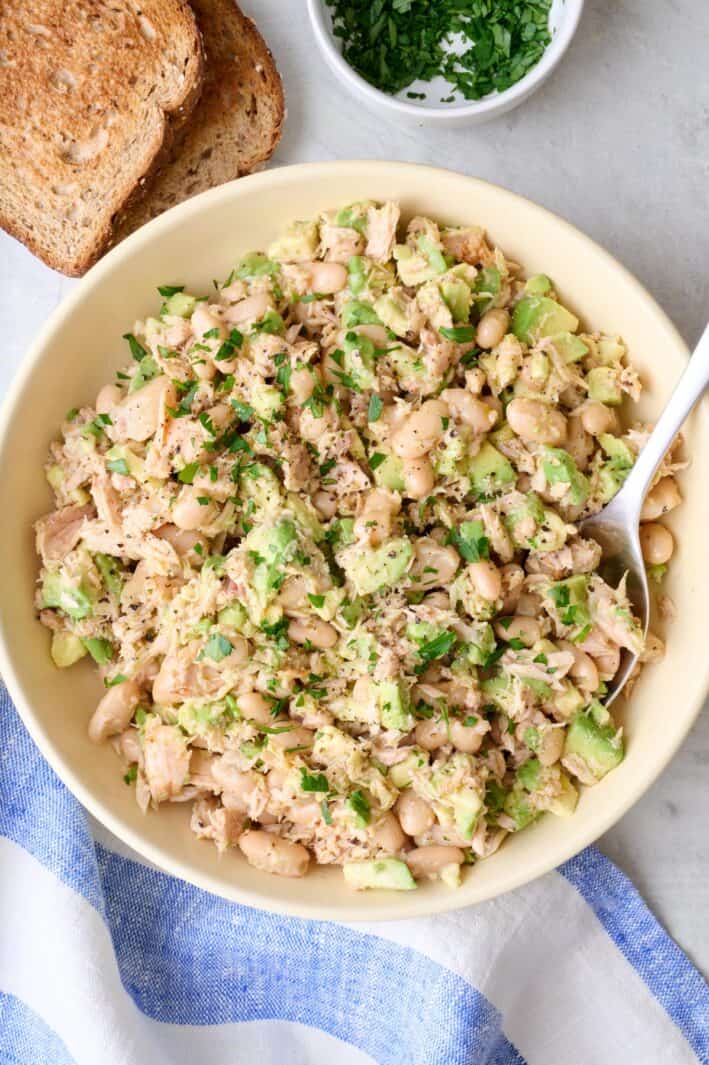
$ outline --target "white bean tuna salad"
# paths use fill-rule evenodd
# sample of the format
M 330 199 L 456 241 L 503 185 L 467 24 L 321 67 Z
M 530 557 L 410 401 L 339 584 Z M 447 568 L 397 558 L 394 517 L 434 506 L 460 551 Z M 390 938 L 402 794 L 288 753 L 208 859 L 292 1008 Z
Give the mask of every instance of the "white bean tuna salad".
M 593 785 L 623 760 L 622 738 L 602 700 L 624 647 L 646 659 L 663 653 L 657 637 L 644 643 L 622 584 L 613 589 L 599 575 L 600 548 L 577 533 L 578 520 L 600 509 L 618 491 L 647 435 L 647 425 L 622 430 L 617 414 L 625 393 L 636 399 L 640 385 L 619 337 L 583 332 L 544 274 L 525 279 L 478 227 L 444 228 L 420 216 L 403 226 L 396 203 L 361 202 L 294 225 L 265 252 L 248 253 L 208 297 L 161 285 L 162 307 L 126 335 L 131 361 L 89 406 L 69 412 L 46 465 L 57 508 L 35 524 L 42 569 L 37 602 L 57 667 L 69 667 L 88 653 L 97 664 L 106 689 L 88 724 L 92 740 L 112 742 L 142 810 L 169 802 L 190 802 L 192 830 L 221 849 L 238 846 L 252 866 L 289 877 L 305 875 L 310 862 L 341 865 L 351 886 L 411 889 L 424 877 L 458 885 L 462 867 L 485 857 L 545 812 L 567 817 L 576 807 L 579 785 Z M 654 576 L 660 580 L 673 549 L 672 535 L 654 520 L 681 501 L 669 456 L 646 503 L 643 541 Z

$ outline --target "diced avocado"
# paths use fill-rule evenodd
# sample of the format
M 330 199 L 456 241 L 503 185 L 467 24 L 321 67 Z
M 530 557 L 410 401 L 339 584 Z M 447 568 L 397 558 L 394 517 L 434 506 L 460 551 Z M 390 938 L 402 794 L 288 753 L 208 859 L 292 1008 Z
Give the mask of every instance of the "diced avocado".
M 75 583 L 62 575 L 60 571 L 45 570 L 43 575 L 42 588 L 42 601 L 44 607 L 53 608 L 58 608 L 74 620 L 81 620 L 91 615 L 93 610 L 94 594 L 87 581 L 81 578 Z
M 252 583 L 253 589 L 262 605 L 266 603 L 276 591 L 279 581 L 283 574 L 283 567 L 297 541 L 297 535 L 294 523 L 287 519 L 283 519 L 274 526 L 263 525 L 254 527 L 248 534 L 244 541 L 248 557 L 254 568 L 254 573 Z
M 160 318 L 149 317 L 145 319 L 143 328 L 146 340 L 150 341 L 157 333 L 163 329 L 164 323 Z M 163 304 L 162 313 L 165 313 L 165 304 Z
M 248 500 L 253 500 L 258 509 L 268 511 L 280 508 L 282 501 L 280 482 L 271 468 L 262 463 L 255 463 L 250 466 L 248 475 L 242 472 L 239 483 L 242 495 Z
M 464 839 L 471 839 L 475 830 L 483 804 L 480 796 L 473 788 L 463 787 L 448 795 L 448 800 L 453 806 L 454 819 L 457 830 Z
M 604 433 L 599 436 L 599 441 L 603 450 L 611 461 L 610 465 L 615 470 L 629 470 L 634 464 L 636 460 L 635 454 L 626 442 L 620 438 L 608 433 Z
M 319 239 L 317 223 L 310 221 L 295 221 L 287 229 L 284 235 L 269 246 L 267 254 L 270 260 L 297 262 L 313 260 L 316 256 Z
M 496 296 L 500 293 L 502 281 L 500 271 L 495 267 L 484 267 L 479 273 L 475 281 L 474 290 L 478 297 L 476 301 L 478 313 L 481 315 L 494 304 Z
M 482 666 L 496 648 L 496 642 L 492 626 L 486 622 L 473 623 L 469 626 L 475 630 L 475 636 L 466 640 L 464 647 L 465 656 L 470 664 Z
M 597 491 L 601 502 L 606 503 L 610 501 L 620 489 L 625 479 L 624 471 L 616 470 L 604 465 L 598 472 L 598 480 Z
M 379 486 L 387 488 L 393 491 L 402 492 L 406 489 L 403 478 L 403 464 L 400 458 L 392 454 L 387 454 L 385 460 L 375 469 L 374 474 L 375 483 Z
M 466 459 L 468 442 L 466 436 L 462 431 L 456 430 L 456 432 L 444 436 L 442 443 L 429 454 L 435 473 L 439 477 L 453 477 L 463 473 Z
M 460 278 L 452 277 L 442 281 L 440 287 L 442 296 L 456 322 L 468 322 L 472 300 L 472 293 L 468 284 Z
M 347 265 L 348 273 L 348 288 L 353 295 L 358 295 L 366 285 L 367 277 L 367 271 L 366 269 L 368 261 L 364 256 L 356 255 L 350 258 Z
M 417 238 L 416 243 L 418 248 L 423 255 L 435 274 L 440 274 L 445 272 L 448 267 L 445 257 L 441 248 L 437 246 L 433 239 L 426 233 L 420 233 Z
M 56 490 L 60 487 L 64 480 L 64 472 L 61 466 L 54 464 L 46 472 L 46 479 L 52 489 Z
M 284 396 L 280 389 L 266 384 L 261 383 L 258 388 L 254 389 L 251 394 L 251 404 L 255 412 L 258 417 L 267 421 L 271 421 L 275 415 L 281 410 L 284 402 Z
M 514 694 L 509 675 L 496 675 L 482 680 L 480 687 L 486 698 L 486 701 L 493 704 L 502 710 L 506 710 L 511 704 Z
M 115 599 L 120 600 L 123 584 L 123 577 L 120 563 L 112 556 L 100 553 L 97 553 L 94 557 L 94 561 L 109 592 Z
M 240 602 L 232 602 L 230 605 L 220 610 L 217 616 L 219 624 L 237 631 L 241 631 L 248 621 L 248 616 L 245 608 Z
M 612 725 L 600 726 L 590 716 L 580 713 L 575 716 L 567 730 L 563 757 L 574 756 L 581 758 L 593 776 L 599 780 L 623 761 L 624 753 L 622 738 Z
M 339 210 L 336 214 L 334 220 L 334 225 L 342 227 L 351 228 L 366 236 L 368 215 L 368 208 L 373 205 L 373 201 L 367 200 L 365 201 L 355 202 Z
M 538 496 L 533 492 L 528 492 L 524 501 L 508 512 L 503 519 L 516 547 L 531 547 L 529 536 L 521 535 L 526 530 L 517 531 L 523 521 L 529 527 L 531 521 L 536 526 L 543 524 L 545 514 L 544 507 Z
M 129 446 L 119 444 L 112 446 L 106 453 L 109 472 L 122 472 L 129 475 L 142 482 L 146 481 L 144 461 L 131 450 Z
M 382 323 L 375 308 L 370 303 L 363 301 L 349 301 L 342 306 L 341 315 L 342 324 L 345 328 L 351 329 L 360 325 L 373 324 L 381 325 Z
M 359 596 L 369 595 L 384 587 L 390 587 L 403 577 L 413 554 L 413 550 L 410 540 L 402 537 L 392 539 L 375 548 L 367 549 L 355 545 L 341 554 L 339 559 L 347 577 Z
M 531 758 L 518 769 L 516 777 L 518 782 L 526 791 L 531 792 L 535 791 L 540 785 L 541 769 L 541 764 L 537 758 Z
M 534 351 L 529 361 L 529 372 L 532 379 L 536 382 L 543 383 L 547 380 L 550 370 L 550 364 L 548 355 L 542 351 Z M 523 385 L 523 378 L 518 378 L 515 382 L 515 391 L 518 392 L 518 385 Z
M 401 681 L 380 681 L 375 684 L 376 694 L 379 707 L 381 724 L 387 729 L 396 729 L 407 733 L 413 727 L 413 719 L 410 709 L 409 693 Z
M 298 526 L 317 543 L 325 539 L 325 530 L 320 519 L 319 513 L 309 499 L 300 497 L 294 493 L 287 493 L 287 507 L 292 512 Z
M 586 700 L 579 690 L 572 684 L 566 681 L 562 681 L 563 687 L 563 691 L 556 693 L 554 697 L 554 705 L 557 711 L 564 719 L 568 719 L 584 707 Z
M 547 483 L 551 485 L 558 483 L 569 483 L 569 499 L 573 505 L 582 505 L 588 497 L 590 488 L 588 480 L 578 469 L 575 462 L 570 454 L 561 448 L 544 447 L 542 467 Z
M 548 587 L 544 594 L 555 605 L 561 624 L 574 628 L 578 632 L 590 622 L 590 615 L 588 607 L 588 577 L 583 574 L 577 574 L 552 584 Z
M 575 333 L 579 324 L 578 320 L 572 313 L 555 301 L 546 296 L 525 296 L 518 303 L 513 311 L 512 328 L 516 338 L 530 345 L 540 338 L 566 332 Z
M 57 631 L 52 634 L 51 647 L 51 656 L 55 665 L 60 668 L 68 668 L 85 656 L 87 650 L 80 638 L 68 631 Z
M 245 280 L 250 281 L 257 277 L 273 276 L 277 273 L 279 268 L 277 263 L 269 258 L 261 252 L 251 252 L 242 257 L 236 270 L 236 277 L 241 280 Z
M 546 296 L 552 290 L 552 282 L 548 276 L 543 274 L 538 274 L 529 278 L 525 284 L 525 292 L 531 296 Z
M 364 335 L 353 332 L 347 332 L 343 343 L 344 359 L 344 370 L 351 379 L 356 388 L 362 390 L 371 390 L 376 388 L 377 378 L 375 367 L 374 344 L 371 339 Z
M 390 858 L 383 858 L 344 863 L 342 868 L 346 882 L 357 890 L 375 889 L 398 890 L 412 890 L 416 888 L 416 884 L 406 863 L 398 859 Z
M 461 865 L 455 862 L 444 866 L 439 870 L 439 879 L 448 887 L 454 889 L 459 887 L 461 883 Z
M 445 261 L 442 271 L 434 269 L 424 254 L 415 252 L 411 247 L 405 244 L 396 244 L 392 252 L 397 265 L 397 273 L 402 283 L 407 286 L 417 286 L 431 280 L 446 269 Z
M 622 392 L 616 370 L 611 367 L 599 366 L 590 370 L 586 377 L 589 399 L 612 406 L 619 406 L 622 401 Z
M 184 292 L 176 292 L 165 300 L 161 313 L 163 315 L 171 315 L 185 318 L 190 317 L 194 310 L 197 302 L 196 297 L 190 295 Z
M 473 490 L 480 495 L 487 495 L 494 494 L 501 488 L 515 481 L 515 473 L 509 461 L 488 441 L 484 441 L 478 453 L 470 460 L 469 471 Z
M 430 756 L 429 752 L 417 746 L 406 747 L 406 757 L 389 768 L 388 778 L 394 786 L 400 789 L 410 787 L 415 772 L 430 764 Z
M 578 803 L 579 796 L 578 791 L 574 786 L 568 776 L 562 771 L 559 782 L 560 790 L 555 796 L 547 801 L 545 808 L 556 816 L 567 817 L 571 815 L 575 810 Z
M 580 338 L 567 331 L 558 333 L 550 338 L 560 356 L 563 358 L 566 363 L 572 363 L 578 361 L 588 354 L 589 348 Z
M 619 365 L 626 354 L 626 348 L 621 338 L 617 337 L 602 336 L 596 343 L 596 350 L 597 354 L 604 366 Z
M 105 665 L 114 657 L 114 649 L 112 644 L 106 639 L 95 637 L 81 639 L 84 646 L 96 663 L 100 665 Z
M 354 518 L 339 518 L 331 521 L 326 535 L 327 539 L 332 545 L 335 550 L 351 545 L 354 541 Z
M 430 622 L 422 621 L 409 623 L 406 628 L 406 634 L 408 638 L 418 644 L 422 644 L 438 638 L 444 634 L 446 630 Z
M 562 518 L 554 511 L 548 508 L 544 508 L 543 518 L 533 538 L 529 541 L 529 545 L 536 551 L 541 553 L 556 550 L 565 544 L 568 534 L 568 527 Z
M 523 790 L 514 787 L 505 797 L 504 806 L 504 811 L 515 823 L 515 829 L 520 830 L 527 826 L 538 816 L 537 812 L 530 803 L 527 793 Z
M 380 321 L 398 336 L 405 336 L 409 329 L 408 319 L 403 307 L 390 293 L 385 293 L 376 300 L 373 306 Z

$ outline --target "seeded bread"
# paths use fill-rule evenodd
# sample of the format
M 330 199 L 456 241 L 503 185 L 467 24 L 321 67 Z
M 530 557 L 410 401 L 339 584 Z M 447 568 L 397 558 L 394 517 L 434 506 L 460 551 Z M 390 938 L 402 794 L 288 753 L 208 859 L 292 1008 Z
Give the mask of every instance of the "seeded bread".
M 270 51 L 253 23 L 232 0 L 191 0 L 203 38 L 206 57 L 205 78 L 201 98 L 180 137 L 176 139 L 167 162 L 160 168 L 145 197 L 128 208 L 117 228 L 116 240 L 121 238 L 170 207 L 195 194 L 253 171 L 270 157 L 280 137 L 285 113 L 282 83 Z
M 144 183 L 167 150 L 178 127 L 185 122 L 198 99 L 203 79 L 203 49 L 194 17 L 185 0 L 19 0 L 2 0 L 0 7 L 0 225 L 53 268 L 74 276 L 84 273 L 109 244 L 114 216 L 133 197 L 141 196 Z

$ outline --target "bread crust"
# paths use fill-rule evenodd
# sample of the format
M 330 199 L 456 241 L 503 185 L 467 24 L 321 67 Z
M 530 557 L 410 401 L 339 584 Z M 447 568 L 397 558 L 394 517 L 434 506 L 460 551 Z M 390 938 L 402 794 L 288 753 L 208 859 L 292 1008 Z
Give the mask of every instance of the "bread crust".
M 205 80 L 201 97 L 192 117 L 176 140 L 146 194 L 139 202 L 122 211 L 115 235 L 116 242 L 178 202 L 214 186 L 251 172 L 270 158 L 281 136 L 285 115 L 285 102 L 282 82 L 270 50 L 252 20 L 245 15 L 233 0 L 191 0 L 204 41 L 206 60 Z
M 4 0 L 0 12 L 0 225 L 52 268 L 74 277 L 83 274 L 109 245 L 116 212 L 143 195 L 151 173 L 157 170 L 197 104 L 204 78 L 204 53 L 200 33 L 186 0 L 112 0 Z

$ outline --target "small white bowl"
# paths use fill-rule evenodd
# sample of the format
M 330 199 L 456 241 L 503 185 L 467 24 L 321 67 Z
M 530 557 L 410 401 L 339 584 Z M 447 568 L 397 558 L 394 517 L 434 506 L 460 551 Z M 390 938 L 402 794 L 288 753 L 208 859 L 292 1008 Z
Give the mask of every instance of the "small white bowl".
M 479 100 L 450 104 L 442 103 L 440 98 L 451 94 L 451 85 L 440 77 L 430 82 L 416 81 L 394 96 L 377 89 L 357 73 L 342 56 L 341 40 L 333 34 L 333 22 L 331 12 L 325 0 L 308 0 L 308 10 L 315 37 L 326 62 L 344 85 L 367 105 L 416 124 L 448 126 L 482 123 L 513 109 L 535 92 L 561 60 L 575 33 L 583 10 L 584 0 L 553 0 L 550 13 L 551 41 L 538 63 L 518 82 L 505 91 L 493 93 Z M 427 93 L 427 100 L 409 100 L 405 94 L 410 91 Z

